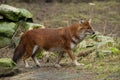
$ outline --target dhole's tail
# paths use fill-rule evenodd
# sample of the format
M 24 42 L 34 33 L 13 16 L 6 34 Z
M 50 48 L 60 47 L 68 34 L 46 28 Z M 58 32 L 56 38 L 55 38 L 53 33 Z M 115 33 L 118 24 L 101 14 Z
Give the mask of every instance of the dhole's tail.
M 14 52 L 12 60 L 16 63 L 17 63 L 20 58 L 24 55 L 25 51 L 25 46 L 22 42 L 21 40 L 19 44 L 17 47 Z

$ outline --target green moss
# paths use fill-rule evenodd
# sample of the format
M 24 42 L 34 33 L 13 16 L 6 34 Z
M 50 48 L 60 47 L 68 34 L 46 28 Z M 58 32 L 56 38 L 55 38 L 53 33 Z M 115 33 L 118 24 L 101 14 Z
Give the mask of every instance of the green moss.
M 9 38 L 0 36 L 0 47 L 4 47 L 11 44 L 11 39 Z
M 44 25 L 35 23 L 25 22 L 24 22 L 23 26 L 25 30 L 29 30 L 37 28 L 45 28 Z
M 9 58 L 0 58 L 0 67 L 11 67 L 9 68 L 14 67 L 17 65 Z
M 0 22 L 0 33 L 1 35 L 4 34 L 3 36 L 12 37 L 17 27 L 17 24 L 12 22 Z

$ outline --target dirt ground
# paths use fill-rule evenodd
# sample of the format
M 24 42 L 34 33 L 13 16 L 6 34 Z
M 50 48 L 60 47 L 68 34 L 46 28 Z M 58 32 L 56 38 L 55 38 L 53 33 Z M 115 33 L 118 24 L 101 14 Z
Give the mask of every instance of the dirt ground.
M 19 66 L 19 70 L 18 74 L 17 74 L 13 76 L 8 77 L 4 77 L 0 78 L 0 80 L 96 80 L 96 76 L 98 75 L 97 73 L 85 70 L 82 70 L 78 68 L 78 69 L 74 66 L 71 64 L 65 64 L 67 63 L 61 64 L 62 66 L 61 68 L 57 68 L 52 65 L 50 66 L 49 64 L 51 63 L 45 63 L 47 64 L 43 63 L 42 64 L 41 63 L 42 67 L 36 67 L 33 63 L 32 61 L 28 61 L 34 66 L 31 68 L 24 68 L 22 61 L 20 64 L 19 62 L 18 68 Z M 81 67 L 85 67 L 83 66 L 78 66 Z
M 70 61 L 67 62 L 69 63 L 61 63 L 61 66 L 63 67 L 59 68 L 54 67 L 53 63 L 44 63 L 40 61 L 41 63 L 41 67 L 39 67 L 35 66 L 34 61 L 33 63 L 32 59 L 29 59 L 29 64 L 33 67 L 31 68 L 26 68 L 25 69 L 24 64 L 21 60 L 17 65 L 17 66 L 19 70 L 17 74 L 13 76 L 8 77 L 4 77 L 0 78 L 0 80 L 92 80 L 96 78 L 97 74 L 97 73 L 85 70 L 83 70 L 74 66 L 70 63 Z M 13 54 L 14 49 L 10 48 L 2 48 L 4 49 L 0 49 L 0 52 L 4 54 L 0 54 L 0 57 L 7 57 L 11 58 L 12 56 L 12 52 Z M 78 66 L 81 67 L 85 67 L 83 66 Z
M 66 65 L 63 65 L 65 66 L 62 66 L 62 68 L 57 69 L 59 68 L 49 67 L 42 67 L 40 68 L 34 67 L 31 69 L 19 68 L 22 70 L 20 70 L 21 72 L 17 75 L 11 77 L 1 78 L 0 80 L 94 80 L 97 75 L 97 73 L 87 71 L 79 70 L 75 69 L 74 67 L 69 65 L 70 66 Z

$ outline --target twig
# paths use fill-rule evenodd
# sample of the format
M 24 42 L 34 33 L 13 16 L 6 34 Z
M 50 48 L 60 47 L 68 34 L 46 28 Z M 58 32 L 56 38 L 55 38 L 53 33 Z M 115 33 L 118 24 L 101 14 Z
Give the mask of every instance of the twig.
M 105 26 L 103 28 L 103 33 L 105 36 L 106 31 L 107 21 L 105 21 Z
M 4 49 L 9 47 L 10 46 L 7 46 L 0 48 L 0 50 Z

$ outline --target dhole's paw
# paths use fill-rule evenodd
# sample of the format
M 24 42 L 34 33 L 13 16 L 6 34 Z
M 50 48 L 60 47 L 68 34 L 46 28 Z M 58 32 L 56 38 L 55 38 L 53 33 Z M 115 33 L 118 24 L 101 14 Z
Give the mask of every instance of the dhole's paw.
M 73 64 L 76 66 L 84 66 L 84 64 L 82 63 L 78 63 L 76 59 L 74 62 L 73 60 Z
M 54 64 L 54 67 L 59 68 L 61 68 L 61 65 L 59 64 Z
M 75 66 L 84 66 L 84 64 L 82 63 L 79 63 L 75 64 Z
M 25 68 L 33 68 L 33 66 L 25 66 Z

